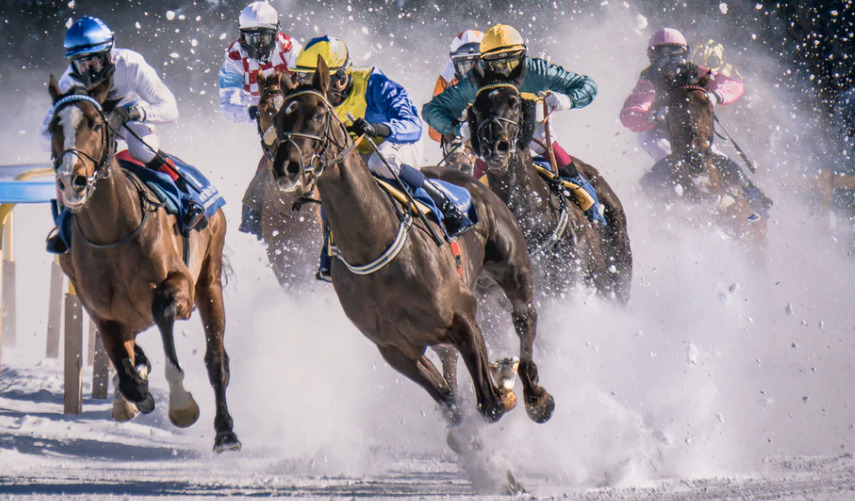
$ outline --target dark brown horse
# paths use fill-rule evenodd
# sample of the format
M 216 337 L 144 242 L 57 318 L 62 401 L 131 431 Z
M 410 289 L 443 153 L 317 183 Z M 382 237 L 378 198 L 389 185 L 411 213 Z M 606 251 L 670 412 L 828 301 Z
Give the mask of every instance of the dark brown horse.
M 177 427 L 191 426 L 199 418 L 199 409 L 191 394 L 183 386 L 184 373 L 178 362 L 174 344 L 174 320 L 190 318 L 195 303 L 202 318 L 207 342 L 205 361 L 216 399 L 215 448 L 217 452 L 240 448 L 226 402 L 226 390 L 229 380 L 229 361 L 223 342 L 225 323 L 221 278 L 226 220 L 221 210 L 208 220 L 205 229 L 191 231 L 188 267 L 183 260 L 184 242 L 178 230 L 176 217 L 165 212 L 139 180 L 120 168 L 114 156 L 115 137 L 105 118 L 115 103 L 105 102 L 111 84 L 109 80 L 87 92 L 75 87 L 63 96 L 55 78 L 51 76 L 49 90 L 54 106 L 54 117 L 49 126 L 58 192 L 62 203 L 72 212 L 70 252 L 60 257 L 60 264 L 74 286 L 83 305 L 97 326 L 106 351 L 118 374 L 120 394 L 144 413 L 154 411 L 155 402 L 148 388 L 149 365 L 144 353 L 135 340 L 137 335 L 156 324 L 161 333 L 166 359 L 166 378 L 170 387 L 169 418 Z M 121 402 L 114 402 L 114 416 L 119 420 L 132 418 Z
M 713 221 L 726 231 L 744 241 L 751 248 L 762 253 L 765 246 L 767 225 L 765 220 L 753 221 L 754 211 L 743 194 L 741 184 L 734 179 L 730 179 L 723 174 L 735 169 L 724 164 L 733 161 L 711 150 L 714 137 L 714 121 L 713 106 L 707 94 L 708 78 L 681 77 L 678 73 L 665 81 L 671 82 L 658 100 L 658 106 L 668 105 L 666 120 L 672 151 L 671 155 L 658 162 L 642 179 L 642 185 L 646 192 L 655 199 L 667 203 L 685 201 L 696 208 L 708 211 Z
M 260 70 L 257 77 L 260 93 L 258 108 L 259 130 L 268 134 L 262 137 L 262 148 L 265 150 L 248 196 L 261 198 L 261 211 L 262 234 L 270 264 L 281 286 L 287 290 L 297 290 L 314 281 L 314 271 L 318 264 L 318 255 L 306 250 L 319 248 L 322 240 L 319 196 L 312 182 L 297 187 L 291 192 L 284 192 L 273 179 L 268 153 L 275 140 L 271 126 L 273 118 L 282 102 L 282 95 L 280 91 L 279 75 L 264 76 Z
M 629 300 L 632 278 L 632 259 L 625 212 L 617 196 L 595 168 L 575 158 L 576 167 L 592 184 L 605 208 L 606 228 L 594 229 L 580 208 L 547 182 L 535 169 L 528 147 L 534 128 L 534 106 L 525 103 L 518 89 L 525 76 L 525 65 L 519 65 L 509 77 L 485 75 L 478 65 L 472 73 L 475 83 L 480 88 L 470 112 L 473 147 L 486 160 L 488 185 L 510 208 L 516 217 L 525 236 L 529 251 L 544 277 L 546 291 L 551 294 L 562 293 L 581 279 L 604 297 L 624 304 Z
M 321 57 L 312 85 L 297 88 L 285 78 L 285 102 L 273 121 L 280 138 L 273 166 L 275 180 L 286 190 L 306 181 L 308 172 L 315 176 L 335 242 L 336 256 L 332 269 L 333 285 L 347 316 L 379 349 L 384 359 L 394 368 L 423 387 L 454 422 L 459 418 L 456 394 L 425 354 L 427 347 L 442 344 L 453 345 L 461 354 L 474 383 L 479 412 L 489 421 L 496 421 L 513 406 L 513 399 L 492 382 L 483 335 L 475 319 L 477 302 L 472 290 L 479 275 L 489 277 L 503 288 L 513 308 L 514 324 L 521 343 L 519 374 L 523 385 L 526 410 L 531 418 L 541 423 L 551 418 L 555 400 L 538 384 L 538 371 L 533 359 L 533 342 L 536 331 L 536 311 L 533 304 L 529 262 L 522 237 L 511 213 L 487 188 L 461 172 L 437 169 L 428 173 L 468 188 L 479 213 L 479 224 L 458 239 L 461 260 L 459 269 L 451 245 L 438 245 L 429 233 L 441 231 L 437 225 L 425 222 L 396 206 L 378 186 L 325 95 L 329 85 L 329 69 Z

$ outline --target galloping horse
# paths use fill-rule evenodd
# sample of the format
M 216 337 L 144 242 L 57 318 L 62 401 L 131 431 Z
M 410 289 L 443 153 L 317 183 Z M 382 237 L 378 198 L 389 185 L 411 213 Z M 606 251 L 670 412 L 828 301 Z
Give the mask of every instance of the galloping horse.
M 267 246 L 266 251 L 273 270 L 282 288 L 294 290 L 314 281 L 314 270 L 317 266 L 318 255 L 305 250 L 320 248 L 322 237 L 319 197 L 313 183 L 306 183 L 290 194 L 282 191 L 272 177 L 269 154 L 270 148 L 265 141 L 274 141 L 276 137 L 270 137 L 272 120 L 282 102 L 280 90 L 279 75 L 264 76 L 260 70 L 257 77 L 260 93 L 258 108 L 259 129 L 269 135 L 262 137 L 262 144 L 265 154 L 261 161 L 259 176 L 264 176 L 265 182 L 258 187 L 264 190 L 260 195 L 263 201 L 261 217 L 263 239 Z
M 488 422 L 496 421 L 514 405 L 513 394 L 503 393 L 491 379 L 483 335 L 475 320 L 477 302 L 472 290 L 479 276 L 490 278 L 502 287 L 513 307 L 513 321 L 521 343 L 519 371 L 528 415 L 539 423 L 550 419 L 555 400 L 538 383 L 538 372 L 532 356 L 536 322 L 529 262 L 522 236 L 511 213 L 487 188 L 461 172 L 439 169 L 425 172 L 466 187 L 471 193 L 480 218 L 476 226 L 457 240 L 460 254 L 455 255 L 452 244 L 437 245 L 430 233 L 442 232 L 436 224 L 422 220 L 396 205 L 378 185 L 325 95 L 329 84 L 329 69 L 321 57 L 311 85 L 295 87 L 288 77 L 282 79 L 285 102 L 273 120 L 279 137 L 272 173 L 283 190 L 297 190 L 310 173 L 316 178 L 337 250 L 332 270 L 333 285 L 346 314 L 365 336 L 375 343 L 384 359 L 398 371 L 423 387 L 442 408 L 452 424 L 461 419 L 456 395 L 425 353 L 427 347 L 442 344 L 453 345 L 461 354 L 473 379 L 479 412 Z
M 97 326 L 106 351 L 118 374 L 118 392 L 137 409 L 120 400 L 114 401 L 113 414 L 117 420 L 131 419 L 137 410 L 146 413 L 154 411 L 155 402 L 148 388 L 147 375 L 151 368 L 143 351 L 135 341 L 137 334 L 156 324 L 161 333 L 166 359 L 165 374 L 170 387 L 169 418 L 178 427 L 191 426 L 199 418 L 199 407 L 183 385 L 184 374 L 178 362 L 174 344 L 174 320 L 190 318 L 194 302 L 202 318 L 207 342 L 205 362 L 216 399 L 215 452 L 240 449 L 226 401 L 226 391 L 229 381 L 229 360 L 223 344 L 225 321 L 221 277 L 226 222 L 222 209 L 208 220 L 205 228 L 190 233 L 189 267 L 183 262 L 184 243 L 178 230 L 176 217 L 167 213 L 137 178 L 121 169 L 115 157 L 115 136 L 105 117 L 116 103 L 106 101 L 111 84 L 109 79 L 88 92 L 76 87 L 63 95 L 55 78 L 51 76 L 48 89 L 54 104 L 54 117 L 49 126 L 58 190 L 62 204 L 71 211 L 70 251 L 60 257 L 60 265 L 74 286 L 83 305 Z
M 580 208 L 561 194 L 536 171 L 528 147 L 534 128 L 534 108 L 523 100 L 518 90 L 525 76 L 525 65 L 519 65 L 508 78 L 485 74 L 477 64 L 472 75 L 479 90 L 469 116 L 474 149 L 484 158 L 489 186 L 511 209 L 524 233 L 530 254 L 544 275 L 546 291 L 552 294 L 560 293 L 574 285 L 580 277 L 602 296 L 624 304 L 629 300 L 632 277 L 632 257 L 623 208 L 615 193 L 595 168 L 575 158 L 576 167 L 594 186 L 605 209 L 606 228 L 593 228 Z
M 658 103 L 668 105 L 666 120 L 672 150 L 672 154 L 659 161 L 641 180 L 642 186 L 652 198 L 670 203 L 683 199 L 696 207 L 711 211 L 714 221 L 725 230 L 737 237 L 743 237 L 761 253 L 766 244 L 766 220 L 751 221 L 754 211 L 742 193 L 742 188 L 738 183 L 727 179 L 724 174 L 728 170 L 722 166 L 731 160 L 711 150 L 714 134 L 714 121 L 713 106 L 706 92 L 709 76 L 696 79 L 674 74 Z

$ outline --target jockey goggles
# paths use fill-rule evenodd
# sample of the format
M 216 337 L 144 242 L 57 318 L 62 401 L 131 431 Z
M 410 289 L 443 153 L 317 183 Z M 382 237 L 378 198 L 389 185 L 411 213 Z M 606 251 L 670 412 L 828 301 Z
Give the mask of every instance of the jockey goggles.
M 480 58 L 478 55 L 466 54 L 467 55 L 452 56 L 452 61 L 456 75 L 463 78 L 469 71 L 471 71 L 478 62 Z
M 496 74 L 507 77 L 522 63 L 525 52 L 525 49 L 517 49 L 512 51 L 495 53 L 488 56 L 481 56 L 482 64 L 487 71 Z
M 80 75 L 94 75 L 99 73 L 106 67 L 108 54 L 104 53 L 97 53 L 78 58 L 72 59 L 71 63 L 74 67 L 75 72 Z
M 657 60 L 666 57 L 671 57 L 678 56 L 685 58 L 688 52 L 687 47 L 679 44 L 664 44 L 652 47 L 648 49 L 648 56 L 651 63 L 655 64 Z
M 264 28 L 257 28 L 253 29 L 240 30 L 240 44 L 252 59 L 266 60 L 269 56 L 275 44 L 277 32 L 276 30 Z

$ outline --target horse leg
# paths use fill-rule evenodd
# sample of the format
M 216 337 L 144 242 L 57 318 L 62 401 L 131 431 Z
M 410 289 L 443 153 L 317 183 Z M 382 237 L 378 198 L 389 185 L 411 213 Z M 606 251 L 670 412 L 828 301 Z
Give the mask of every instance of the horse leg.
M 135 345 L 134 335 L 126 331 L 116 322 L 96 320 L 103 346 L 115 369 L 118 380 L 115 386 L 121 397 L 131 404 L 124 403 L 121 398 L 114 398 L 113 416 L 118 421 L 125 421 L 135 417 L 137 408 L 141 413 L 151 413 L 155 407 L 154 399 L 149 391 L 147 378 L 150 371 L 150 365 L 141 348 Z
M 474 316 L 465 316 L 459 312 L 454 315 L 449 332 L 451 339 L 461 355 L 473 380 L 476 395 L 478 410 L 488 422 L 496 422 L 516 403 L 509 398 L 504 399 L 493 383 L 490 373 L 486 347 L 481 331 L 474 320 Z M 474 302 L 474 296 L 470 299 Z
M 440 359 L 443 370 L 443 376 L 451 392 L 456 396 L 458 391 L 457 376 L 458 357 L 456 351 L 451 347 L 447 345 L 437 345 L 432 348 L 436 352 Z
M 178 361 L 174 343 L 174 324 L 176 317 L 186 318 L 191 311 L 189 291 L 190 284 L 186 274 L 174 272 L 168 275 L 166 279 L 155 288 L 154 298 L 152 302 L 152 313 L 156 324 L 161 333 L 166 361 L 165 368 L 165 376 L 170 388 L 169 407 L 169 419 L 177 427 L 188 427 L 195 423 L 199 416 L 199 408 L 192 396 L 183 386 L 184 373 Z
M 459 411 L 456 401 L 456 395 L 450 388 L 445 378 L 439 372 L 431 361 L 423 354 L 417 358 L 410 357 L 397 347 L 388 345 L 377 347 L 385 360 L 395 369 L 424 388 L 441 407 L 446 417 L 452 425 L 458 423 L 462 417 Z
M 216 433 L 214 451 L 218 453 L 228 450 L 240 450 L 241 444 L 233 430 L 233 420 L 228 410 L 226 392 L 230 380 L 229 358 L 224 346 L 225 316 L 221 280 L 222 264 L 221 244 L 218 257 L 209 256 L 204 265 L 196 286 L 196 302 L 206 334 L 206 348 L 205 361 L 210 383 L 215 390 L 216 412 L 214 423 Z

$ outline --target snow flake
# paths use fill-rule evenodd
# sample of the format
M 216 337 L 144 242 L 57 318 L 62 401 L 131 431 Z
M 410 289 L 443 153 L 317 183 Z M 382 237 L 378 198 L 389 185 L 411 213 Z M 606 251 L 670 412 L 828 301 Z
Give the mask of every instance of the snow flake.
M 171 21 L 175 18 L 176 14 L 175 12 L 171 10 L 167 10 L 166 15 L 166 19 L 170 21 Z
M 728 11 L 728 6 L 726 2 L 721 2 L 719 5 L 719 9 L 721 12 L 721 13 L 726 15 Z

